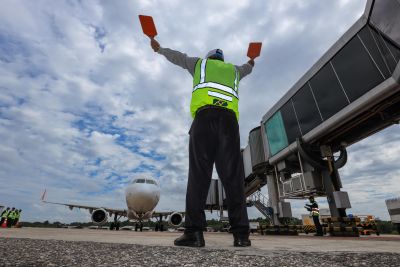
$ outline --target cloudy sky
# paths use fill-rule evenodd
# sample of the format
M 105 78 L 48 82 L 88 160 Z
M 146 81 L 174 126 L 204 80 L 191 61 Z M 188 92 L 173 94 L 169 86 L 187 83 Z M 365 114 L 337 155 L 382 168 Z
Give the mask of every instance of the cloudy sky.
M 167 62 L 164 57 L 153 52 L 149 45 L 149 39 L 142 34 L 138 19 L 139 14 L 152 15 L 155 21 L 161 46 L 175 49 L 193 56 L 204 56 L 209 49 L 220 48 L 224 50 L 226 61 L 239 65 L 247 61 L 246 54 L 249 41 L 263 41 L 263 50 L 251 75 L 242 80 L 240 87 L 240 126 L 242 147 L 246 145 L 249 131 L 259 125 L 261 118 L 283 95 L 362 14 L 366 0 L 322 1 L 318 0 L 194 1 L 173 0 L 167 1 L 55 1 L 1 0 L 0 16 L 0 205 L 13 206 L 23 209 L 23 221 L 90 221 L 87 211 L 70 211 L 66 208 L 41 204 L 39 198 L 46 187 L 48 200 L 120 208 L 125 208 L 124 186 L 138 175 L 150 175 L 161 183 L 162 195 L 157 210 L 183 210 L 188 168 L 188 132 L 191 122 L 189 111 L 192 77 L 185 71 Z M 384 198 L 400 195 L 400 170 L 397 165 L 400 159 L 400 136 L 398 126 L 393 126 L 378 134 L 350 147 L 348 164 L 340 171 L 345 191 L 349 192 L 354 214 L 373 214 L 388 220 Z M 301 216 L 303 201 L 292 203 L 294 216 Z M 253 207 L 250 211 L 251 218 L 261 216 Z

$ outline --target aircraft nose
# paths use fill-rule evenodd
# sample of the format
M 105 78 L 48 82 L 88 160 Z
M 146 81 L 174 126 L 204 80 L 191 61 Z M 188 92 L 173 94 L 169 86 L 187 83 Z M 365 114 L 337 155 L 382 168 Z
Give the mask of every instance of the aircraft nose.
M 153 209 L 157 205 L 158 201 L 158 195 L 156 191 L 152 190 L 141 191 L 137 190 L 139 191 L 128 191 L 126 195 L 126 199 L 128 207 L 129 208 L 135 210 L 135 211 L 140 213 L 149 211 Z

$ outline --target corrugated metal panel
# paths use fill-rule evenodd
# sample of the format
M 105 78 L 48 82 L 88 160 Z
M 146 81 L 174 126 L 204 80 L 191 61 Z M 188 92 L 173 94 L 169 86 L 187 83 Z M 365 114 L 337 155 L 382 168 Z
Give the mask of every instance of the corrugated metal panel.
M 262 140 L 261 132 L 261 128 L 260 126 L 251 130 L 249 136 L 249 143 L 251 155 L 251 163 L 253 168 L 258 165 L 265 162 L 264 152 L 263 148 L 264 148 Z
M 250 147 L 248 144 L 242 152 L 244 168 L 245 178 L 249 177 L 252 174 L 253 170 L 252 172 L 251 156 Z
M 218 203 L 218 180 L 216 179 L 212 179 L 211 182 L 207 198 L 206 203 L 206 205 L 217 205 Z

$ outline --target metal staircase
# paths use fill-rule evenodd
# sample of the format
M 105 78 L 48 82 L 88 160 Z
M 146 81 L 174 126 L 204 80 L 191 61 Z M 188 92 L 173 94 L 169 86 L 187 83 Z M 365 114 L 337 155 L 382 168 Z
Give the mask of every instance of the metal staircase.
M 272 220 L 273 210 L 270 203 L 269 199 L 258 190 L 248 197 L 248 202 L 252 205 L 254 205 L 264 216 L 270 220 Z

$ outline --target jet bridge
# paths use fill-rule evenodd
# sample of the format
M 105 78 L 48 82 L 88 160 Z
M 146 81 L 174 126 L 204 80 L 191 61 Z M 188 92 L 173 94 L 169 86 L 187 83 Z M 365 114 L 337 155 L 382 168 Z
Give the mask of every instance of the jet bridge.
M 245 169 L 246 192 L 248 196 L 264 185 L 268 185 L 269 199 L 274 212 L 274 224 L 279 224 L 278 217 L 285 217 L 285 214 L 278 214 L 278 207 L 288 203 L 283 200 L 293 198 L 305 198 L 311 195 L 327 197 L 332 217 L 346 217 L 345 209 L 351 207 L 347 193 L 340 191 L 342 187 L 338 169 L 346 164 L 347 156 L 345 148 L 393 124 L 398 124 L 400 119 L 400 2 L 396 0 L 375 1 L 368 0 L 363 15 L 299 80 L 262 118 L 261 125 L 250 132 L 248 145 L 242 150 Z

